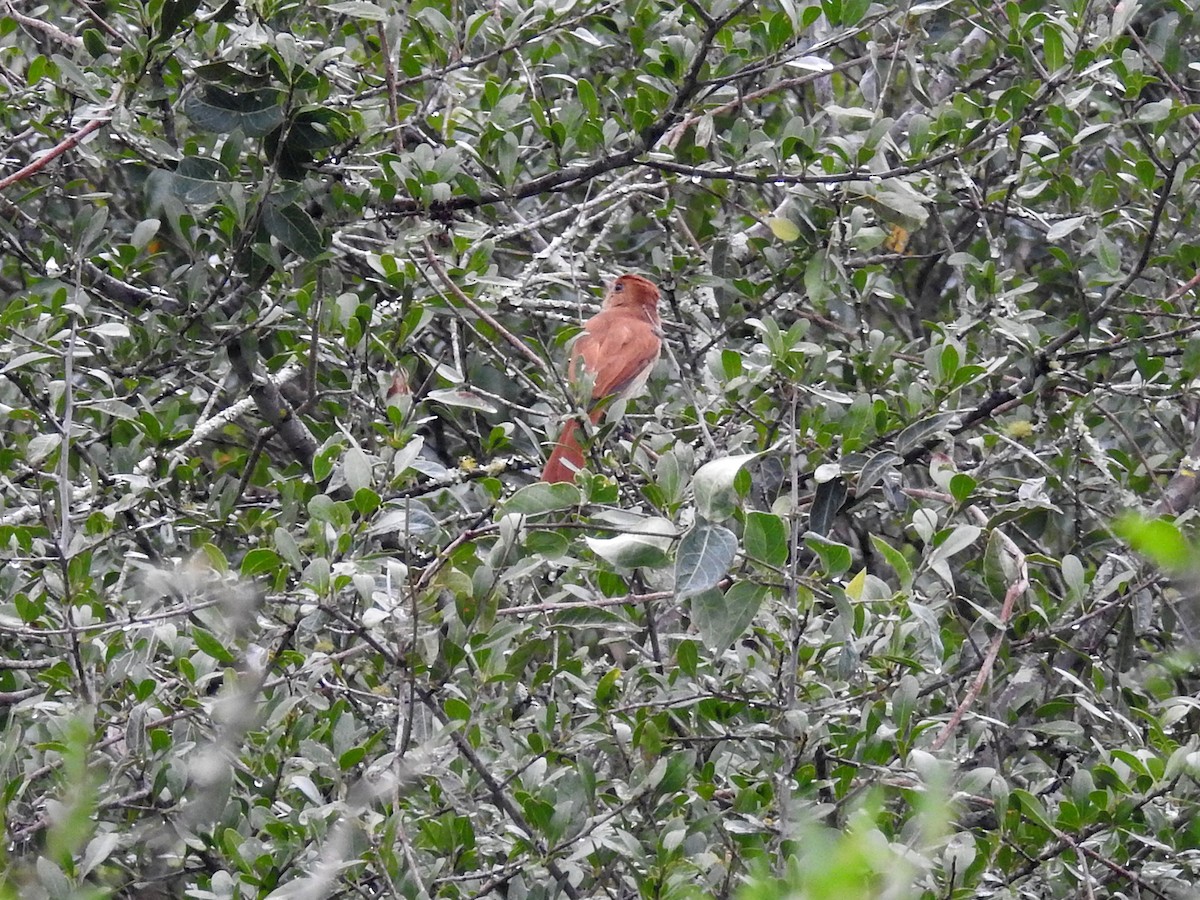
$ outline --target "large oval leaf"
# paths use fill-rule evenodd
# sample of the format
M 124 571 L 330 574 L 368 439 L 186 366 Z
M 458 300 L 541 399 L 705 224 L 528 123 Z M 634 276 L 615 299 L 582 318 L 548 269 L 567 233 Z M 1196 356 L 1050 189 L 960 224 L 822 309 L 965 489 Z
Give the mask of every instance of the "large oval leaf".
M 611 538 L 585 538 L 586 543 L 595 554 L 611 564 L 623 568 L 662 568 L 671 563 L 667 553 L 676 535 L 674 525 L 666 519 L 652 518 L 643 521 L 638 527 L 638 531 L 619 535 Z
M 757 457 L 757 452 L 727 457 L 708 462 L 698 470 L 693 480 L 693 489 L 698 515 L 710 521 L 720 521 L 732 515 L 737 506 L 734 488 L 734 479 L 745 464 Z
M 738 545 L 736 536 L 728 529 L 720 525 L 699 521 L 682 539 L 677 555 L 676 566 L 676 595 L 682 600 L 700 593 L 716 586 L 727 572 L 735 557 Z
M 692 598 L 690 606 L 692 618 L 706 646 L 714 652 L 721 652 L 741 636 L 749 625 L 767 594 L 767 587 L 749 582 L 739 582 L 723 594 L 717 589 L 708 590 Z

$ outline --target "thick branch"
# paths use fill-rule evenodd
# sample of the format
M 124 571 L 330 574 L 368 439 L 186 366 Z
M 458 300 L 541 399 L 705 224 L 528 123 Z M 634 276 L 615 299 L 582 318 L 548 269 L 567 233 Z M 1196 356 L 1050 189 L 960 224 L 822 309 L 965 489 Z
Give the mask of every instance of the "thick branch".
M 276 429 L 295 458 L 311 473 L 313 460 L 318 448 L 318 443 L 306 426 L 294 413 L 274 382 L 258 375 L 253 364 L 248 360 L 240 342 L 234 341 L 228 345 L 227 351 L 233 368 L 240 379 L 246 384 L 260 414 L 269 425 Z

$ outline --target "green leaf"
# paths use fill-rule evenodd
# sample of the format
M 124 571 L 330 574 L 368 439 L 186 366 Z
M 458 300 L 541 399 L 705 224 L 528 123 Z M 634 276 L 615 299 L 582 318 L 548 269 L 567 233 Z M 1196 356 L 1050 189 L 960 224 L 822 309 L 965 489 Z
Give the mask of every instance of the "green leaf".
M 148 178 L 146 188 L 150 207 L 154 209 L 166 208 L 168 200 L 173 198 L 186 204 L 209 205 L 217 202 L 227 195 L 232 185 L 232 181 L 226 169 L 219 161 L 193 157 L 184 157 L 176 171 L 154 170 Z
M 842 0 L 842 22 L 845 26 L 852 27 L 858 24 L 866 13 L 870 8 L 872 0 Z
M 847 488 L 845 480 L 839 476 L 818 484 L 810 510 L 809 528 L 813 532 L 824 535 L 832 529 L 834 521 L 847 496 Z
M 910 451 L 922 445 L 939 433 L 956 425 L 960 419 L 959 414 L 952 412 L 944 412 L 932 415 L 904 428 L 895 438 L 895 448 L 897 453 L 904 455 Z
M 205 542 L 199 549 L 205 560 L 215 571 L 225 573 L 229 572 L 230 568 L 227 559 L 220 549 L 211 543 Z
M 683 751 L 670 754 L 666 761 L 666 770 L 657 786 L 657 790 L 660 795 L 669 795 L 680 791 L 688 784 L 688 775 L 696 770 L 696 755 L 694 751 Z
M 1148 518 L 1130 512 L 1121 516 L 1114 524 L 1114 531 L 1136 551 L 1150 558 L 1158 565 L 1169 570 L 1183 570 L 1192 565 L 1195 557 L 1192 547 L 1173 523 L 1163 518 Z
M 1099 231 L 1093 243 L 1096 256 L 1104 271 L 1110 275 L 1115 276 L 1121 272 L 1121 253 L 1116 243 L 1106 235 L 1105 231 Z
M 603 707 L 609 706 L 619 693 L 619 681 L 621 673 L 620 669 L 612 668 L 599 679 L 595 692 L 595 700 L 598 706 Z
M 745 551 L 749 557 L 779 568 L 786 563 L 789 552 L 789 536 L 787 526 L 782 518 L 772 514 L 756 511 L 747 512 L 744 534 Z
M 236 657 L 229 651 L 209 632 L 198 626 L 194 626 L 191 631 L 192 637 L 198 649 L 220 663 L 229 665 L 236 661 Z
M 18 369 L 24 367 L 54 359 L 60 358 L 56 354 L 39 351 L 30 351 L 15 356 L 0 366 L 0 374 L 4 374 Z
M 1018 574 L 1016 563 L 1008 549 L 1000 528 L 993 528 L 989 534 L 983 562 L 983 572 L 984 582 L 993 598 L 998 602 L 1004 599 L 1010 586 L 1015 582 Z
M 675 589 L 677 598 L 682 600 L 712 588 L 725 576 L 736 555 L 738 544 L 736 536 L 730 531 L 722 526 L 698 520 L 695 526 L 684 535 L 677 552 L 675 575 Z
M 290 250 L 308 259 L 313 259 L 325 251 L 325 239 L 309 215 L 294 204 L 283 204 L 273 197 L 268 199 L 263 208 L 263 224 L 269 234 Z
M 1171 114 L 1174 107 L 1174 101 L 1169 96 L 1161 99 L 1143 104 L 1134 115 L 1133 120 L 1140 124 L 1152 124 L 1166 120 Z
M 1024 789 L 1014 789 L 1011 793 L 1012 799 L 1020 806 L 1022 813 L 1040 827 L 1053 834 L 1055 830 L 1050 821 L 1043 803 L 1034 795 Z
M 920 687 L 918 680 L 910 674 L 904 674 L 892 696 L 892 717 L 897 726 L 902 730 L 906 730 L 915 707 Z
M 585 542 L 592 552 L 612 565 L 627 569 L 640 568 L 664 568 L 672 563 L 667 553 L 675 538 L 675 526 L 666 519 L 650 518 L 636 526 L 636 531 L 606 539 L 586 537 Z
M 265 547 L 261 547 L 249 551 L 243 559 L 240 571 L 241 575 L 247 578 L 275 570 L 280 566 L 281 560 L 274 550 Z
M 413 538 L 420 541 L 435 539 L 440 529 L 439 521 L 421 501 L 408 499 L 391 504 L 368 526 L 368 533 L 374 535 L 394 534 L 403 539 Z
M 691 617 L 706 647 L 715 653 L 722 652 L 743 634 L 757 612 L 768 593 L 766 587 L 748 582 L 738 582 L 724 594 L 714 589 L 692 596 L 690 603 Z
M 1086 572 L 1079 558 L 1071 553 L 1063 556 L 1060 563 L 1063 580 L 1068 589 L 1070 598 L 1076 600 L 1082 598 L 1086 589 Z
M 1085 216 L 1077 216 L 1059 220 L 1052 223 L 1046 233 L 1046 240 L 1052 244 L 1065 238 L 1085 225 L 1089 219 Z
M 982 527 L 966 524 L 955 527 L 945 539 L 934 548 L 927 558 L 928 565 L 936 571 L 949 583 L 953 583 L 953 576 L 948 561 L 954 556 L 969 548 L 979 537 L 982 533 Z
M 327 494 L 316 494 L 309 499 L 307 509 L 310 516 L 318 521 L 335 524 L 339 518 L 339 503 Z
M 459 389 L 440 389 L 431 391 L 426 395 L 428 399 L 450 407 L 466 409 L 492 414 L 498 411 L 494 403 L 472 391 Z
M 369 487 L 358 488 L 354 493 L 353 502 L 355 510 L 364 518 L 368 518 L 376 512 L 381 504 L 381 496 Z
M 682 672 L 691 677 L 695 677 L 698 671 L 699 659 L 695 642 L 689 639 L 685 639 L 678 644 L 675 655 L 676 663 Z
M 852 554 L 850 548 L 843 544 L 833 541 L 813 532 L 807 532 L 804 537 L 805 544 L 821 559 L 824 571 L 830 577 L 836 577 L 846 572 L 852 564 Z
M 312 468 L 314 479 L 319 483 L 324 482 L 332 473 L 341 451 L 341 445 L 333 444 L 324 448 L 315 455 L 312 462 Z
M 498 516 L 517 514 L 529 516 L 541 515 L 547 512 L 577 508 L 581 504 L 582 496 L 578 487 L 571 483 L 554 483 L 536 482 L 520 489 L 497 507 Z
M 166 41 L 173 35 L 188 17 L 195 13 L 200 4 L 200 0 L 163 0 L 159 22 L 158 33 L 156 37 L 158 41 Z
M 882 188 L 875 192 L 874 199 L 879 206 L 879 214 L 885 221 L 899 224 L 909 231 L 916 231 L 927 223 L 929 214 L 924 197 L 901 182 L 895 182 L 891 188 Z
M 210 84 L 190 94 L 182 107 L 184 112 L 198 130 L 227 134 L 239 129 L 248 136 L 263 136 L 284 122 L 284 95 L 278 89 L 268 88 L 241 93 L 234 93 Z
M 776 238 L 786 243 L 794 242 L 799 239 L 801 232 L 798 226 L 789 219 L 780 217 L 772 217 L 767 220 L 768 226 Z
M 581 103 L 587 111 L 589 116 L 596 117 L 601 116 L 601 107 L 594 87 L 587 78 L 580 78 L 576 85 L 577 92 Z
M 693 489 L 698 516 L 711 521 L 721 521 L 731 516 L 737 507 L 737 499 L 734 487 L 734 480 L 744 465 L 757 457 L 757 452 L 727 457 L 706 463 L 696 473 L 693 479 Z
M 1058 27 L 1051 22 L 1047 22 L 1042 31 L 1042 47 L 1045 58 L 1046 67 L 1049 72 L 1053 73 L 1065 64 L 1065 53 L 1063 37 Z
M 372 465 L 365 452 L 356 445 L 350 445 L 342 458 L 343 473 L 348 487 L 352 492 L 372 485 Z
M 856 496 L 860 497 L 882 480 L 887 473 L 895 470 L 903 463 L 903 456 L 891 450 L 883 450 L 875 453 L 862 467 L 856 485 Z
M 365 21 L 383 22 L 387 20 L 386 10 L 374 3 L 366 2 L 362 0 L 347 0 L 347 2 L 337 2 L 326 5 L 326 9 L 335 14 Z
M 272 538 L 276 549 L 284 560 L 296 570 L 302 569 L 303 563 L 299 547 L 294 537 L 287 528 L 280 526 L 273 529 Z
M 873 547 L 896 573 L 903 589 L 908 590 L 912 587 L 913 575 L 911 568 L 903 554 L 880 536 L 872 533 L 869 537 Z
M 134 230 L 130 240 L 131 245 L 138 249 L 144 249 L 158 232 L 161 226 L 161 221 L 156 218 L 150 218 L 140 221 L 137 225 Z
M 468 721 L 471 717 L 471 708 L 466 702 L 458 698 L 450 698 L 445 701 L 443 708 L 446 715 L 453 721 Z
M 950 480 L 949 486 L 951 494 L 957 503 L 962 504 L 966 502 L 974 492 L 977 485 L 976 479 L 964 473 L 956 473 Z
M 91 28 L 86 28 L 83 33 L 83 40 L 84 46 L 87 51 L 94 59 L 98 59 L 108 53 L 108 48 L 104 41 L 102 36 L 98 30 Z

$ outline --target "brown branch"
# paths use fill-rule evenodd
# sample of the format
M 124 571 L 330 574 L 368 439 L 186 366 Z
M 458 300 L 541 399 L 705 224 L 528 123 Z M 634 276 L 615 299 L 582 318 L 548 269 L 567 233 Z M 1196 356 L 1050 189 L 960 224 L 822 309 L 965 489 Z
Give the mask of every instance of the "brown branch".
M 589 180 L 614 169 L 630 165 L 641 155 L 643 149 L 640 145 L 593 161 L 586 165 L 569 167 L 548 173 L 511 190 L 486 192 L 477 196 L 458 195 L 446 201 L 427 204 L 411 199 L 395 200 L 388 206 L 387 212 L 393 215 L 405 216 L 428 212 L 436 216 L 461 210 L 478 208 L 508 201 L 522 199 L 544 193 L 564 190 L 581 182 Z
M 31 176 L 39 171 L 54 159 L 76 146 L 88 136 L 112 120 L 111 116 L 103 115 L 89 122 L 73 134 L 64 139 L 36 160 L 9 176 L 0 180 L 0 191 Z
M 572 900 L 577 900 L 581 895 L 571 883 L 567 875 L 550 856 L 549 852 L 514 801 L 509 797 L 459 728 L 448 728 L 449 736 L 459 753 L 485 784 L 494 802 L 524 834 L 531 845 L 543 856 L 547 870 L 557 883 L 560 889 Z M 423 703 L 443 726 L 450 726 L 451 720 L 434 694 L 426 688 L 418 687 L 417 691 Z
M 426 252 L 426 259 L 445 288 L 476 315 L 490 326 L 508 343 L 513 347 L 526 359 L 544 373 L 549 373 L 549 366 L 545 361 L 506 328 L 493 316 L 481 307 L 455 284 L 440 261 L 427 237 L 423 242 Z
M 963 718 L 978 697 L 989 676 L 1000 651 L 1017 598 L 1029 588 L 1029 574 L 1024 554 L 1007 536 L 1000 532 L 1004 549 L 1013 557 L 1018 569 L 1017 576 L 1007 590 L 999 617 L 999 627 L 991 642 L 974 681 L 961 703 L 931 745 L 933 751 L 940 750 L 954 733 Z M 987 521 L 986 515 L 973 507 L 977 518 Z
M 1177 171 L 1182 161 L 1182 156 L 1165 169 L 1161 192 L 1156 203 L 1138 261 L 1122 281 L 1095 307 L 1089 310 L 1081 322 L 1069 328 L 1040 351 L 1043 356 L 1056 355 L 1060 349 L 1080 335 L 1085 327 L 1090 327 L 1100 320 L 1112 305 L 1129 290 L 1148 264 Z M 1193 283 L 1189 282 L 1181 292 Z
M 1073 326 L 1035 352 L 1029 363 L 1029 371 L 1010 387 L 995 391 L 973 408 L 965 412 L 958 423 L 945 429 L 950 435 L 957 435 L 992 417 L 998 410 L 1029 395 L 1035 388 L 1039 379 L 1058 365 L 1061 349 L 1080 335 L 1085 328 L 1096 323 L 1120 297 L 1127 293 L 1147 265 L 1159 230 L 1175 174 L 1182 160 L 1181 156 L 1167 169 L 1150 225 L 1137 262 L 1126 276 L 1103 300 L 1088 312 L 1083 321 Z M 924 457 L 929 451 L 929 444 L 923 444 L 908 451 L 903 458 L 903 464 L 908 465 Z M 1200 281 L 1199 275 L 1179 289 L 1172 297 L 1178 296 Z M 891 437 L 884 436 L 873 443 L 871 449 L 880 449 Z M 855 496 L 847 502 L 845 509 L 860 502 L 862 498 Z M 886 172 L 878 177 L 888 177 Z
M 11 670 L 27 670 L 51 667 L 61 661 L 58 657 L 47 657 L 38 659 L 0 659 L 0 671 Z
M 131 44 L 130 40 L 107 21 L 85 0 L 70 0 L 78 8 L 101 29 L 127 46 Z
M 461 59 L 438 70 L 406 78 L 397 82 L 398 89 L 442 78 L 456 71 L 475 67 L 498 58 L 511 51 L 532 43 L 557 31 L 563 31 L 581 23 L 592 17 L 605 14 L 618 6 L 617 0 L 613 0 L 577 16 L 553 23 L 543 30 L 528 36 L 519 37 L 493 50 L 475 57 Z
M 972 140 L 963 145 L 911 165 L 899 166 L 879 172 L 857 169 L 847 172 L 818 175 L 791 174 L 780 172 L 744 172 L 733 166 L 715 168 L 687 165 L 661 160 L 647 160 L 639 163 L 647 168 L 703 179 L 731 181 L 761 185 L 770 184 L 823 185 L 860 181 L 875 182 L 924 172 L 946 162 L 953 161 L 972 148 L 1008 132 L 1011 124 L 986 130 Z
M 670 104 L 658 121 L 638 135 L 632 136 L 633 146 L 619 152 L 594 160 L 586 165 L 569 167 L 548 173 L 511 190 L 493 191 L 474 196 L 458 195 L 447 201 L 427 204 L 411 199 L 393 201 L 388 208 L 393 215 L 411 215 L 427 212 L 439 216 L 465 209 L 474 209 L 507 201 L 522 199 L 544 193 L 562 190 L 610 171 L 633 164 L 642 153 L 651 148 L 679 118 L 685 105 L 700 88 L 699 73 L 716 34 L 755 1 L 743 0 L 736 7 L 713 23 L 701 38 L 691 64 Z M 1000 132 L 1009 130 L 1005 125 Z
M 1066 834 L 1054 829 L 1056 840 L 1040 852 L 1030 858 L 1021 866 L 1008 872 L 1008 883 L 1013 884 L 1018 880 L 1031 874 L 1040 864 L 1049 860 L 1070 847 L 1078 845 L 1105 831 L 1115 827 L 1111 820 L 1106 819 L 1086 826 L 1079 833 L 1068 838 Z M 1152 802 L 1161 798 L 1170 796 L 1174 791 L 1179 778 L 1178 777 L 1150 791 L 1134 804 L 1129 814 L 1135 814 Z M 1168 896 L 1155 889 L 1151 889 L 1158 896 L 1166 900 Z M 1145 887 L 1145 881 L 1138 881 L 1139 885 Z
M 1140 346 L 1157 341 L 1170 340 L 1188 335 L 1200 329 L 1200 325 L 1191 325 L 1163 333 L 1136 338 L 1121 340 L 1112 340 L 1099 346 L 1059 354 L 1060 361 L 1070 361 L 1108 354 L 1132 346 Z M 1200 284 L 1200 273 L 1198 273 L 1170 294 L 1162 303 L 1169 304 Z
M 129 807 L 147 800 L 152 796 L 151 788 L 142 788 L 120 797 L 104 800 L 97 803 L 97 810 L 109 810 Z M 51 823 L 50 814 L 43 812 L 31 823 L 13 832 L 10 839 L 12 843 L 18 845 L 26 842 L 48 827 Z
M 1190 507 L 1200 486 L 1198 471 L 1200 467 L 1200 416 L 1198 416 L 1193 430 L 1193 442 L 1188 452 L 1180 462 L 1178 469 L 1165 486 L 1161 497 L 1153 509 L 1156 515 L 1177 515 Z
M 84 43 L 82 39 L 63 31 L 48 21 L 27 16 L 17 11 L 12 2 L 9 0 L 3 4 L 7 11 L 7 15 L 23 27 L 40 32 L 50 38 L 75 50 L 83 49 Z
M 379 22 L 377 32 L 380 43 L 380 52 L 383 60 L 388 116 L 393 131 L 392 136 L 394 150 L 397 154 L 402 156 L 404 152 L 404 144 L 399 117 L 399 107 L 396 71 L 392 55 L 392 47 L 387 35 L 387 28 L 384 22 Z
M 43 688 L 27 688 L 13 691 L 6 691 L 0 692 L 0 708 L 4 708 L 15 705 L 39 693 L 43 693 Z M 49 661 L 47 665 L 53 664 Z M 51 662 L 56 662 L 59 660 L 55 660 Z
M 687 71 L 664 115 L 640 134 L 641 144 L 644 149 L 650 149 L 682 115 L 685 106 L 695 95 L 701 86 L 699 78 L 709 50 L 716 37 L 724 27 L 740 15 L 745 9 L 753 4 L 756 0 L 744 0 L 718 19 L 714 20 L 710 18 L 710 24 L 699 41 L 697 48 Z

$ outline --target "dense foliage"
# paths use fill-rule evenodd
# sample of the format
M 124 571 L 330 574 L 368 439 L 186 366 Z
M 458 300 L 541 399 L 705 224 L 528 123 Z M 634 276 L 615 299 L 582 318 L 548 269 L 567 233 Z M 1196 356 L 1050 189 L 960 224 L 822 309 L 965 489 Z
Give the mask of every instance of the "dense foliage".
M 1018 2 L 531 0 L 370 2 L 52 0 L 0 6 L 0 682 L 7 897 L 775 897 L 1186 896 L 1200 872 L 1192 511 L 1200 446 L 1197 194 L 1200 77 L 1195 16 L 1185 2 Z M 589 470 L 570 485 L 536 481 L 549 440 L 580 404 L 561 374 L 566 345 L 615 273 L 637 270 L 662 285 L 668 347 L 645 396 L 591 433 Z

